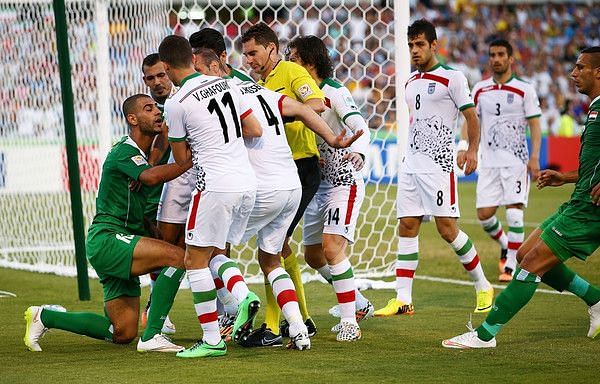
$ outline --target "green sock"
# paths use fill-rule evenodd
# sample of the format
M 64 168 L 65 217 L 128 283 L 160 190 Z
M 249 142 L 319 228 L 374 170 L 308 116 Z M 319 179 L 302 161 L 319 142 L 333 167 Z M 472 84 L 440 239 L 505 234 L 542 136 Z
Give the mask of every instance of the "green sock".
M 45 327 L 50 328 L 59 329 L 94 338 L 108 341 L 112 341 L 112 324 L 108 318 L 94 313 L 84 312 L 61 312 L 43 309 L 41 315 L 41 320 Z
M 526 305 L 532 297 L 541 279 L 537 276 L 526 271 L 518 267 L 514 274 L 514 277 L 503 292 L 497 298 L 490 313 L 484 322 L 476 329 L 478 336 L 481 340 L 488 341 L 492 339 L 508 321 Z
M 553 268 L 542 276 L 542 281 L 559 292 L 566 290 L 574 294 L 586 302 L 588 306 L 594 305 L 600 301 L 600 289 L 592 285 L 570 269 L 565 265 L 561 263 Z
M 150 307 L 148 311 L 148 316 L 146 328 L 141 338 L 145 342 L 161 332 L 165 319 L 171 308 L 184 274 L 185 270 L 172 267 L 165 267 L 161 272 L 156 281 L 152 293 L 152 298 Z

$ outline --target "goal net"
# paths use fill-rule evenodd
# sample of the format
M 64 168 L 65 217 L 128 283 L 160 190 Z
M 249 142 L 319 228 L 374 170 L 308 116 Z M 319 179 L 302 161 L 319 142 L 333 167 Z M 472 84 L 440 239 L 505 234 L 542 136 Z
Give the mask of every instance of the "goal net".
M 112 142 L 126 133 L 126 126 L 120 114 L 120 104 L 127 96 L 140 92 L 148 92 L 142 81 L 141 62 L 146 55 L 155 51 L 163 37 L 172 33 L 187 36 L 205 26 L 221 30 L 226 40 L 231 65 L 246 71 L 241 53 L 241 33 L 253 24 L 262 21 L 271 26 L 280 38 L 282 51 L 294 36 L 311 34 L 324 38 L 335 64 L 334 78 L 349 88 L 369 125 L 372 139 L 364 171 L 367 189 L 359 220 L 356 243 L 349 249 L 356 276 L 372 277 L 390 274 L 395 257 L 395 186 L 398 152 L 403 147 L 396 136 L 394 8 L 385 1 L 298 1 L 228 0 L 223 2 L 126 0 L 74 1 L 66 3 L 83 204 L 86 228 L 95 214 L 95 199 L 102 162 Z M 0 37 L 4 51 L 0 58 L 0 70 L 4 83 L 0 91 L 0 244 L 0 266 L 75 276 L 74 252 L 58 68 L 52 2 L 43 0 L 13 1 L 0 0 Z M 254 255 L 255 245 L 252 240 L 248 245 L 235 248 L 231 255 L 239 260 L 242 271 L 252 281 L 260 274 Z M 293 249 L 301 256 L 301 228 L 294 235 Z

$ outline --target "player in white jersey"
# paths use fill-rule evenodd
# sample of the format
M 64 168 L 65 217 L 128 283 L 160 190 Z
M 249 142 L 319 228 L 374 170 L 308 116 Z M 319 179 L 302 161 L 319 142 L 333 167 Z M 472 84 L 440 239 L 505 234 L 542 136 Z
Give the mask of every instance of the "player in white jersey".
M 258 183 L 256 200 L 242 243 L 257 235 L 259 265 L 272 286 L 278 302 L 286 319 L 290 325 L 290 342 L 287 346 L 302 349 L 311 348 L 307 328 L 303 321 L 295 294 L 294 284 L 280 264 L 280 255 L 286 236 L 287 230 L 296 213 L 301 197 L 301 185 L 283 127 L 284 117 L 294 117 L 301 120 L 334 147 L 348 146 L 361 135 L 345 135 L 345 131 L 336 136 L 322 119 L 307 106 L 279 93 L 264 88 L 250 81 L 242 81 L 235 78 L 230 81 L 237 83 L 245 100 L 252 108 L 263 129 L 262 137 L 245 139 L 250 161 L 255 171 Z M 208 49 L 200 49 L 195 52 L 195 66 L 200 72 L 214 76 L 226 76 L 225 69 L 215 52 Z M 217 269 L 225 285 L 229 286 L 228 280 L 231 276 L 226 265 L 229 261 L 221 254 L 222 263 L 211 261 L 211 269 Z M 240 340 L 240 345 L 245 345 L 245 340 Z
M 355 287 L 349 278 L 338 278 L 347 271 L 353 272 L 346 254 L 346 246 L 353 243 L 357 220 L 365 193 L 363 177 L 359 172 L 363 165 L 369 142 L 369 135 L 364 135 L 349 148 L 343 149 L 331 148 L 328 144 L 318 139 L 318 144 L 321 160 L 321 182 L 317 192 L 304 213 L 303 240 L 305 248 L 305 258 L 308 264 L 322 275 L 334 287 L 339 304 L 329 311 L 341 318 L 341 322 L 331 330 L 338 333 L 338 341 L 361 337 L 357 322 L 373 315 L 374 309 L 372 305 Z M 348 89 L 331 78 L 333 74 L 333 64 L 323 41 L 315 36 L 307 36 L 294 39 L 288 46 L 287 59 L 305 68 L 325 94 L 326 109 L 321 115 L 336 135 L 345 130 L 348 135 L 360 131 L 369 132 L 368 127 L 353 99 Z M 355 329 L 355 333 L 347 332 L 345 328 Z
M 159 46 L 160 58 L 171 81 L 181 89 L 165 103 L 165 116 L 174 157 L 178 164 L 192 157 L 197 175 L 196 188 L 193 194 L 186 226 L 186 268 L 197 315 L 203 330 L 203 338 L 192 347 L 181 352 L 176 356 L 185 358 L 219 356 L 226 354 L 226 346 L 220 337 L 217 318 L 215 285 L 208 265 L 214 248 L 224 248 L 227 242 L 237 244 L 241 239 L 254 203 L 256 188 L 256 181 L 242 137 L 257 137 L 262 134 L 262 130 L 251 109 L 245 105 L 238 88 L 221 78 L 201 75 L 193 69 L 191 46 L 185 38 L 178 36 L 167 36 Z M 239 306 L 234 332 L 251 328 L 261 300 L 253 293 L 249 291 Z
M 460 230 L 457 224 L 459 213 L 457 190 L 457 180 L 454 170 L 455 145 L 454 140 L 458 114 L 462 112 L 468 124 L 469 148 L 457 166 L 464 167 L 466 175 L 472 173 L 477 165 L 477 153 L 479 142 L 479 124 L 466 79 L 462 73 L 440 64 L 435 55 L 438 44 L 435 28 L 428 20 L 420 19 L 408 27 L 408 42 L 412 63 L 418 69 L 411 74 L 406 84 L 406 99 L 410 115 L 409 135 L 407 149 L 398 177 L 397 214 L 399 221 L 399 239 L 396 266 L 396 298 L 390 300 L 385 307 L 375 312 L 375 316 L 386 316 L 415 313 L 412 298 L 412 286 L 414 274 L 418 263 L 418 236 L 423 216 L 433 215 L 440 235 L 454 250 L 463 266 L 474 282 L 477 296 L 476 312 L 488 312 L 492 307 L 493 289 L 485 276 L 476 250 L 468 236 Z
M 512 55 L 513 49 L 507 40 L 495 40 L 490 43 L 488 53 L 493 76 L 476 84 L 472 92 L 481 124 L 481 161 L 478 168 L 477 195 L 476 203 L 478 218 L 483 228 L 501 247 L 501 255 L 499 263 L 500 281 L 507 282 L 511 280 L 517 263 L 516 254 L 524 239 L 523 211 L 527 204 L 529 189 L 529 175 L 535 180 L 539 172 L 539 155 L 541 140 L 541 133 L 539 119 L 541 112 L 538 98 L 534 87 L 516 76 L 511 69 L 514 59 Z M 509 228 L 506 234 L 495 214 L 499 206 L 506 206 L 506 218 Z M 526 137 L 527 125 L 531 133 L 531 154 L 529 154 Z M 459 151 L 460 158 L 465 152 Z

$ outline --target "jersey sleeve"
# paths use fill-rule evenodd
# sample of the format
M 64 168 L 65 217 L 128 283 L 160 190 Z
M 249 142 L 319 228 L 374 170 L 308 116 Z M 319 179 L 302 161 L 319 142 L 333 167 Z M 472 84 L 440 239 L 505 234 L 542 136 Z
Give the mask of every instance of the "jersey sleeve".
M 468 82 L 466 78 L 462 72 L 456 71 L 454 75 L 450 80 L 449 87 L 449 93 L 457 108 L 461 111 L 471 107 L 475 106 L 469 89 Z
M 164 113 L 164 119 L 166 123 L 168 129 L 168 133 L 169 141 L 176 142 L 185 140 L 187 136 L 187 132 L 185 127 L 184 118 L 184 110 L 180 104 L 176 100 L 168 99 L 165 104 Z
M 313 99 L 324 99 L 324 94 L 310 75 L 303 67 L 297 65 L 289 67 L 290 84 L 293 92 L 302 102 Z
M 477 82 L 474 86 L 471 92 L 472 98 L 473 96 L 473 101 L 476 108 L 476 112 L 480 117 L 481 115 L 481 107 L 479 102 L 478 101 L 478 96 L 481 89 L 482 88 L 481 83 Z
M 131 150 L 127 150 L 119 151 L 112 164 L 113 168 L 118 171 L 123 173 L 132 179 L 138 180 L 140 174 L 145 170 L 151 168 L 146 159 L 140 152 L 131 147 Z
M 535 90 L 532 86 L 528 86 L 526 90 L 524 98 L 524 103 L 525 115 L 527 119 L 535 118 L 541 116 L 541 109 L 539 101 L 537 94 Z
M 370 139 L 370 132 L 367 124 L 355 103 L 351 94 L 347 88 L 341 87 L 336 90 L 335 95 L 330 101 L 331 103 L 331 107 L 337 115 L 339 120 L 353 133 L 360 131 L 363 131 L 363 135 L 351 145 L 351 151 L 366 155 L 368 151 L 368 147 Z

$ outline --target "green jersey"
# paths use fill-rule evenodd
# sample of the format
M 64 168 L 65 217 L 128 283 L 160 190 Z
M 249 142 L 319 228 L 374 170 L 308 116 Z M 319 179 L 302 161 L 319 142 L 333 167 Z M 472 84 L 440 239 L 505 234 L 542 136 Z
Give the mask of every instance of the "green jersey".
M 579 156 L 578 181 L 575 186 L 575 189 L 571 197 L 571 201 L 578 201 L 591 204 L 591 200 L 590 193 L 593 187 L 600 182 L 600 96 L 593 100 L 590 105 L 588 114 L 584 129 L 581 138 L 581 144 Z
M 120 229 L 131 234 L 144 235 L 144 210 L 146 205 L 147 187 L 143 185 L 139 191 L 131 191 L 128 184 L 134 180 L 138 180 L 139 175 L 150 166 L 147 161 L 147 156 L 128 135 L 115 144 L 109 153 L 104 163 L 96 203 L 96 214 L 92 224 L 106 224 Z
M 230 75 L 229 76 L 225 76 L 225 78 L 238 79 L 242 81 L 250 81 L 254 82 L 254 80 L 246 74 L 236 69 L 235 69 L 229 65 L 227 65 L 230 71 Z

